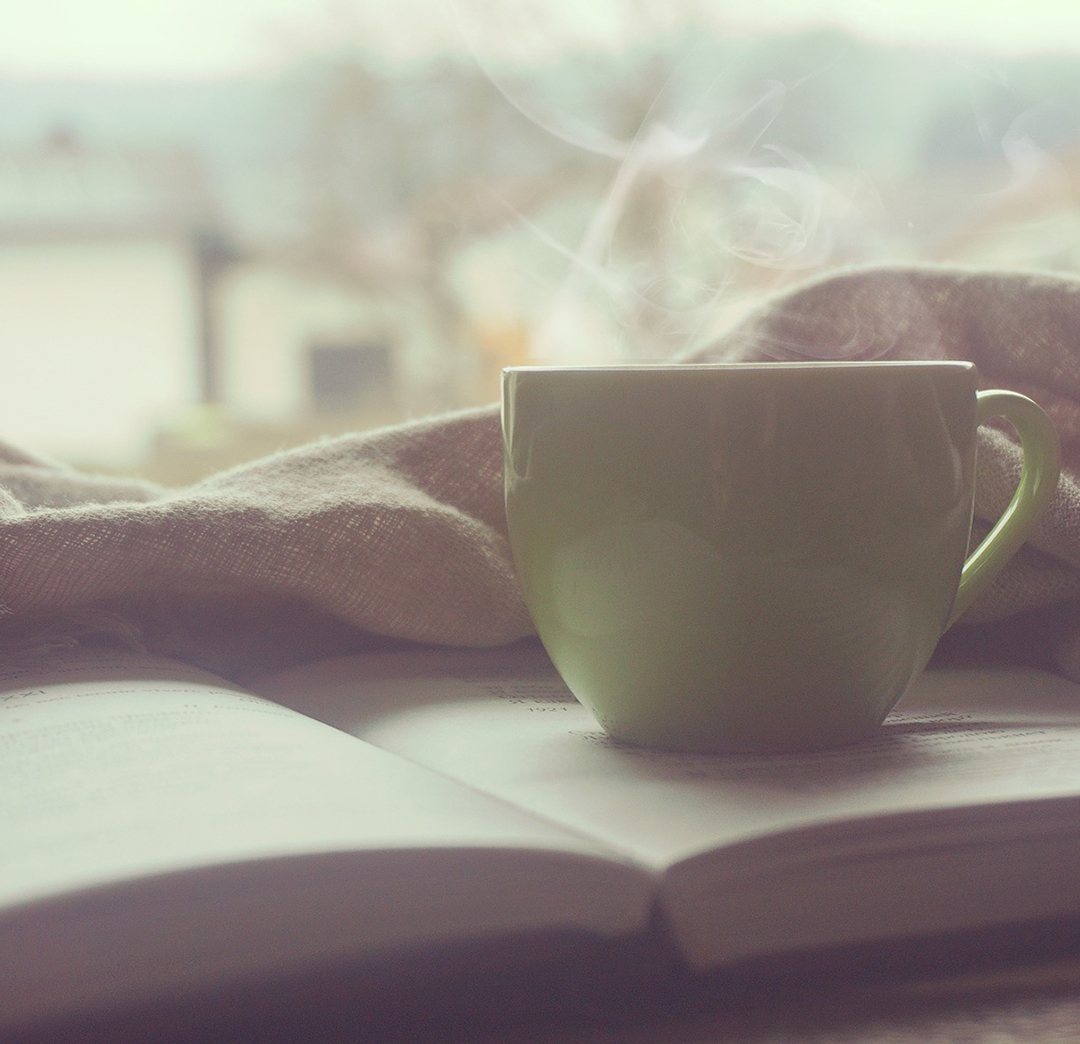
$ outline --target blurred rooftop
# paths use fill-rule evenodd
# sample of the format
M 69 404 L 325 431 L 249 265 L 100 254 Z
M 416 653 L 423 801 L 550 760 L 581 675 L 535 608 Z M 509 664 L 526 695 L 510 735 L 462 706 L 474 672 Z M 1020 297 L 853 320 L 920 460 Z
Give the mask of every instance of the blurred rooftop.
M 0 236 L 10 240 L 29 235 L 36 238 L 47 234 L 115 236 L 134 233 L 188 233 L 215 228 L 220 222 L 220 214 L 208 175 L 197 155 L 180 148 L 97 146 L 85 143 L 72 130 L 59 125 L 38 145 L 0 149 Z

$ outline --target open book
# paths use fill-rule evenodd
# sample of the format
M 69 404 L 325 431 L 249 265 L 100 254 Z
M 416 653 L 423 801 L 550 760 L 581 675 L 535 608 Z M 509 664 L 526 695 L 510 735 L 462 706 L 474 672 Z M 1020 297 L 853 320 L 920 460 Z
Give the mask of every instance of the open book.
M 258 695 L 177 664 L 90 649 L 68 651 L 0 668 L 0 1033 L 33 1022 L 205 987 L 212 983 L 452 944 L 559 934 L 633 941 L 657 923 L 690 969 L 710 969 L 753 957 L 1080 913 L 1080 687 L 1053 676 L 1021 671 L 930 672 L 871 742 L 818 754 L 767 757 L 678 755 L 622 746 L 607 739 L 561 684 L 538 646 L 527 644 L 499 651 L 425 650 L 374 654 L 317 664 L 262 679 Z

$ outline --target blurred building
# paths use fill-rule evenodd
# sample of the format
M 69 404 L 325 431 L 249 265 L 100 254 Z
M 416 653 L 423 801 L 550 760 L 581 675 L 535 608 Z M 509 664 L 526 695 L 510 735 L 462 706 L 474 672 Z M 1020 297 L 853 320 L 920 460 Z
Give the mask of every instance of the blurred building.
M 139 470 L 165 482 L 185 483 L 218 468 L 325 434 L 379 425 L 470 402 L 491 392 L 475 352 L 447 352 L 445 332 L 414 279 L 382 280 L 352 266 L 306 257 L 302 249 L 242 251 L 232 242 L 205 170 L 193 155 L 178 150 L 129 150 L 89 145 L 61 128 L 37 145 L 0 152 L 0 352 L 5 361 L 0 389 L 0 437 L 85 466 Z M 411 263 L 405 236 L 404 257 L 384 258 L 386 272 Z
M 0 395 L 2 434 L 62 456 L 107 458 L 130 450 L 154 421 L 213 391 L 208 359 L 214 350 L 209 300 L 221 250 L 216 230 L 221 226 L 206 177 L 192 157 L 176 152 L 96 149 L 60 128 L 38 145 L 0 153 L 0 350 L 4 358 Z

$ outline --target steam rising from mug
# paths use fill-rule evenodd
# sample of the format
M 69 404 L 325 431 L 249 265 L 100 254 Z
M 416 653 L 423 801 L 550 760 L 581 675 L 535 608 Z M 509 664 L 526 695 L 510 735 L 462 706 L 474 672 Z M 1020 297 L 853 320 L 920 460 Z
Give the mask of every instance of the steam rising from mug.
M 631 17 L 598 30 L 596 23 L 554 22 L 549 5 L 522 2 L 480 5 L 456 0 L 454 8 L 461 33 L 478 65 L 511 107 L 556 139 L 587 155 L 612 161 L 615 169 L 576 243 L 567 243 L 520 214 L 520 222 L 566 262 L 566 274 L 556 286 L 535 339 L 534 357 L 550 361 L 610 361 L 630 353 L 636 358 L 665 357 L 709 342 L 721 320 L 731 284 L 730 265 L 752 266 L 776 282 L 833 261 L 838 243 L 850 243 L 864 223 L 853 197 L 866 195 L 866 184 L 854 178 L 850 194 L 825 181 L 808 159 L 781 142 L 769 142 L 768 133 L 784 103 L 788 88 L 778 81 L 763 81 L 755 98 L 733 99 L 718 76 L 704 83 L 694 69 L 694 42 L 684 42 L 676 59 L 655 69 L 654 80 L 622 86 L 606 98 L 623 97 L 634 131 L 625 138 L 602 127 L 603 118 L 582 116 L 580 98 L 560 101 L 520 77 L 517 71 L 560 47 L 590 47 L 600 53 L 621 49 L 634 40 L 655 40 L 672 34 L 678 21 L 671 5 L 634 5 Z M 582 302 L 601 297 L 625 333 L 624 342 L 597 356 L 597 337 L 583 338 Z M 705 214 L 692 202 L 696 191 L 720 203 Z M 615 248 L 616 240 L 636 237 L 629 261 Z M 510 53 L 511 60 L 496 61 L 490 55 Z

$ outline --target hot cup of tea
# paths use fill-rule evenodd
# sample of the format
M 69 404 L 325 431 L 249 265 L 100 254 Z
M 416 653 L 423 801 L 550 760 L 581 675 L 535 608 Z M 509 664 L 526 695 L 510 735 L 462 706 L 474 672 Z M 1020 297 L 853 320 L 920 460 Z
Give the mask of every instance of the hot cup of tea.
M 978 391 L 974 365 L 942 362 L 828 362 L 586 367 L 519 367 L 502 374 L 506 506 L 511 544 L 524 595 L 541 640 L 570 689 L 612 737 L 631 743 L 685 751 L 795 751 L 851 742 L 871 735 L 928 662 L 942 634 L 1017 550 L 1053 496 L 1061 461 L 1056 433 L 1045 413 L 1032 400 L 1011 391 Z M 970 552 L 978 427 L 996 416 L 1007 419 L 1019 435 L 1025 459 L 1018 489 L 1004 515 L 979 547 Z

